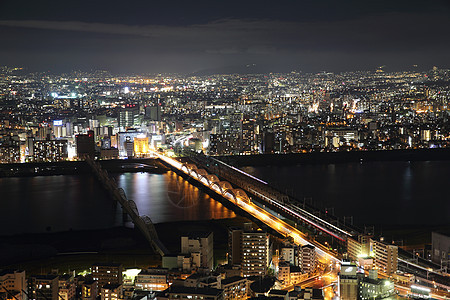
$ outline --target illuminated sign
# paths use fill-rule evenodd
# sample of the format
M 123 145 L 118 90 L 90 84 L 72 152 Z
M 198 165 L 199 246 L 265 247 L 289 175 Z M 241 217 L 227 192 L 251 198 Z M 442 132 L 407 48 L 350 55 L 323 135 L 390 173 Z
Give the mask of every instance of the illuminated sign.
M 61 120 L 54 120 L 53 122 L 53 126 L 62 126 L 63 125 L 63 121 Z

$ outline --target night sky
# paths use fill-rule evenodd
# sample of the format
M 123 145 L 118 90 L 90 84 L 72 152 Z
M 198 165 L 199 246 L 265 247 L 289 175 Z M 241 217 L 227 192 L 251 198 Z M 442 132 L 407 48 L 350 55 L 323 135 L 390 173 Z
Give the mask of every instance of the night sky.
M 414 64 L 418 69 L 425 70 L 434 66 L 450 68 L 450 1 L 381 0 L 338 1 L 334 0 L 304 1 L 297 0 L 267 1 L 230 0 L 226 1 L 126 1 L 104 0 L 79 1 L 51 0 L 20 0 L 14 1 L 0 1 L 0 65 L 18 65 L 27 67 L 31 70 L 63 72 L 75 69 L 83 70 L 104 69 L 117 73 L 200 72 L 230 72 L 248 69 L 257 72 L 287 72 L 292 71 L 315 72 L 324 70 L 336 72 L 358 70 L 372 70 L 384 64 L 388 70 L 410 70 Z

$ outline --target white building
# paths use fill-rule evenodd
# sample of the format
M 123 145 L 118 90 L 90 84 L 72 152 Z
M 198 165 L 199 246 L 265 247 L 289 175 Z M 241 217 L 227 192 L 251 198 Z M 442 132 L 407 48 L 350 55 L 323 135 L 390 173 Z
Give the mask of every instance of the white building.
M 213 269 L 214 258 L 213 255 L 213 232 L 198 232 L 185 236 L 181 237 L 181 254 L 190 254 L 199 253 L 200 263 L 200 267 L 211 269 Z M 190 255 L 195 256 L 196 255 Z

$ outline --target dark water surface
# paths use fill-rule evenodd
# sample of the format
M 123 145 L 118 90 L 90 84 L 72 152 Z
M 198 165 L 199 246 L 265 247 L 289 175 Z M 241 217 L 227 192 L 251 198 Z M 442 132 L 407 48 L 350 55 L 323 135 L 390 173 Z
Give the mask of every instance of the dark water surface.
M 299 199 L 312 198 L 314 205 L 331 210 L 338 216 L 353 216 L 355 224 L 390 224 L 394 225 L 419 224 L 435 225 L 450 224 L 450 161 L 431 161 L 427 162 L 369 162 L 365 163 L 317 164 L 290 166 L 244 167 L 244 170 L 277 186 L 282 190 L 294 194 Z M 29 177 L 0 178 L 0 235 L 5 235 L 29 232 L 50 232 L 70 230 L 109 228 L 123 224 L 121 209 L 108 196 L 92 175 L 64 175 Z M 165 174 L 133 173 L 118 174 L 114 175 L 118 185 L 124 189 L 128 197 L 136 202 L 140 215 L 147 215 L 156 223 L 186 220 L 203 220 L 235 217 L 234 213 L 174 173 L 169 171 Z
M 313 205 L 333 211 L 338 216 L 353 216 L 354 224 L 383 224 L 402 225 L 411 224 L 415 225 L 422 224 L 431 225 L 450 224 L 450 161 L 420 161 L 418 162 L 366 162 L 362 163 L 316 164 L 288 166 L 242 167 L 243 170 L 268 182 L 277 186 L 281 191 L 293 194 L 297 199 L 309 201 L 311 197 Z
M 7 235 L 20 233 L 51 232 L 70 230 L 109 228 L 122 225 L 123 221 L 121 208 L 109 198 L 108 194 L 99 186 L 98 182 L 93 176 L 85 175 L 65 175 L 61 176 L 48 176 L 0 178 L 0 235 Z M 114 175 L 119 186 L 124 189 L 128 198 L 135 201 L 141 215 L 148 215 L 154 223 L 187 220 L 200 220 L 230 218 L 236 216 L 233 212 L 171 171 L 164 174 L 134 173 L 118 174 Z

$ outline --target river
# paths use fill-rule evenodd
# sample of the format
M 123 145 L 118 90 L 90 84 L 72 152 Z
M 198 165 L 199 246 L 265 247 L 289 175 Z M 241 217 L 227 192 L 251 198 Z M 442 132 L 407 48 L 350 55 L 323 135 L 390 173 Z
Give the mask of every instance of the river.
M 286 166 L 243 167 L 244 170 L 294 195 L 301 200 L 312 201 L 315 206 L 325 208 L 339 216 L 353 217 L 354 224 L 431 225 L 450 224 L 450 198 L 449 193 L 450 161 L 426 161 L 424 162 L 383 162 L 320 164 L 309 164 Z M 20 233 L 51 232 L 71 230 L 110 228 L 123 225 L 121 209 L 108 196 L 92 175 L 63 175 L 61 176 L 47 176 L 0 178 L 0 235 L 8 235 Z M 128 198 L 135 201 L 141 215 L 148 215 L 154 223 L 188 220 L 202 220 L 228 218 L 236 216 L 233 212 L 170 170 L 164 174 L 134 173 L 114 174 L 117 183 L 125 191 Z

